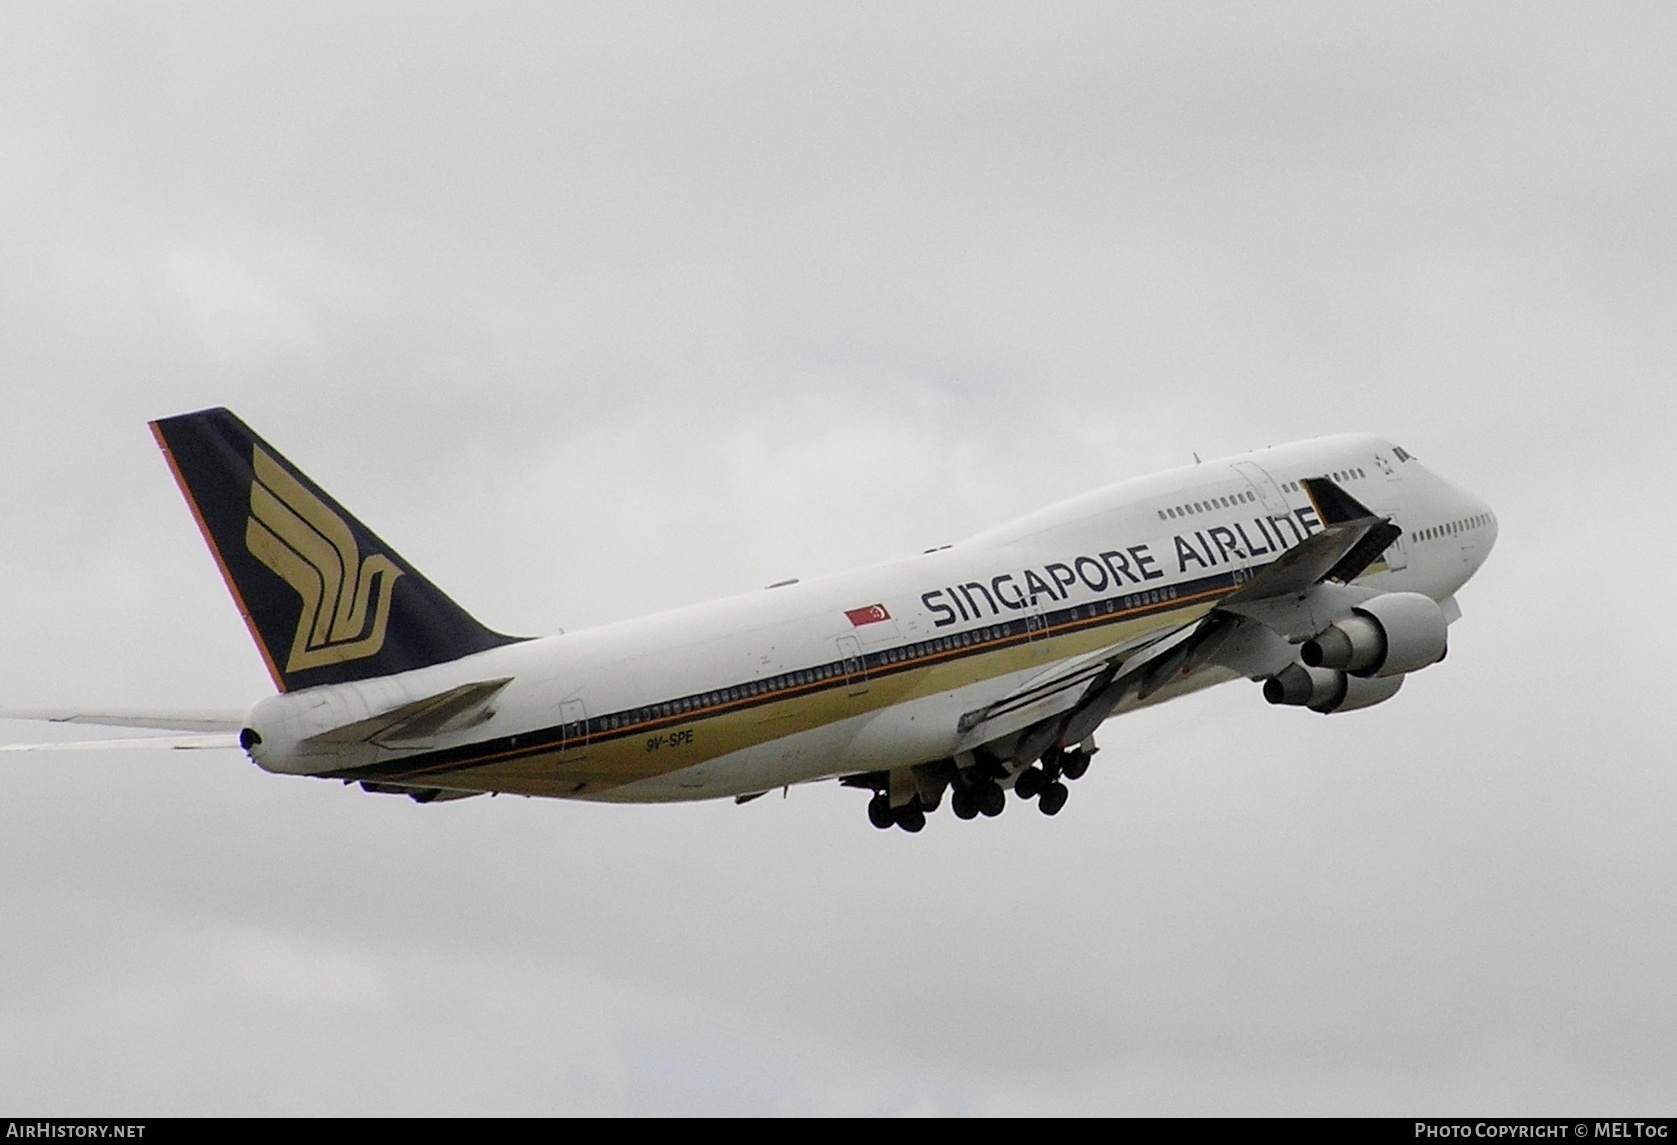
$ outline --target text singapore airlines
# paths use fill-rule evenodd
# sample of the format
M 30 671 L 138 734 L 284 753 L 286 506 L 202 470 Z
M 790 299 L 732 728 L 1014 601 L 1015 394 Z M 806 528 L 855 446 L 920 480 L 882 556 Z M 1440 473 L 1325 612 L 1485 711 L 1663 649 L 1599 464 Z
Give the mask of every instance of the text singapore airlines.
M 946 797 L 959 818 L 1000 814 L 1009 788 L 1052 816 L 1091 761 L 1096 726 L 1113 716 L 1242 676 L 1261 683 L 1269 701 L 1332 714 L 1387 701 L 1409 674 L 1443 660 L 1457 591 L 1484 561 L 1496 538 L 1496 518 L 1484 502 L 1433 474 L 1401 448 L 1368 434 L 1321 438 L 1125 481 L 910 559 L 554 637 L 528 640 L 497 634 L 478 623 L 226 409 L 214 409 L 156 421 L 152 426 L 280 692 L 226 728 L 266 771 L 336 779 L 426 802 L 492 792 L 620 802 L 747 798 L 787 785 L 831 778 L 873 792 L 867 811 L 874 825 L 917 831 Z M 208 720 L 173 725 L 202 733 Z

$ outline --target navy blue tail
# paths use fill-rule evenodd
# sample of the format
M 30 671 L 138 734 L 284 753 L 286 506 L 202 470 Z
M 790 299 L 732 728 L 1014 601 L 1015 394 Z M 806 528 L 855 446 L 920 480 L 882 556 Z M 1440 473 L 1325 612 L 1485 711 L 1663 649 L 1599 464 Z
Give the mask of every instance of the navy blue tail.
M 436 664 L 516 641 L 481 625 L 225 408 L 217 408 L 158 420 L 150 424 L 280 691 L 381 676 Z

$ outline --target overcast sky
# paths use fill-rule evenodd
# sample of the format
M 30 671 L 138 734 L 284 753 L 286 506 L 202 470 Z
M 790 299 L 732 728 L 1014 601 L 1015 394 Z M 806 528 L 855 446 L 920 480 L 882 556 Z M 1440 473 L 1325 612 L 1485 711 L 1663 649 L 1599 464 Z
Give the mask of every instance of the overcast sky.
M 145 426 L 147 418 L 228 404 L 486 624 L 524 634 L 570 629 L 912 553 L 1127 475 L 1328 432 L 1380 432 L 1495 507 L 1500 545 L 1461 596 L 1450 656 L 1381 708 L 1335 717 L 1272 708 L 1244 681 L 1105 725 L 1100 756 L 1056 820 L 1016 803 L 996 821 L 936 816 L 918 837 L 868 827 L 862 794 L 827 782 L 739 806 L 616 807 L 496 797 L 435 806 L 262 773 L 235 751 L 0 757 L 0 1114 L 753 1112 L 1673 1113 L 1677 1067 L 1677 790 L 1670 731 L 1677 341 L 1677 17 L 1670 5 L 296 4 L 6 4 L 0 32 L 0 703 L 245 708 L 271 686 Z M 39 726 L 0 721 L 0 739 L 45 739 Z

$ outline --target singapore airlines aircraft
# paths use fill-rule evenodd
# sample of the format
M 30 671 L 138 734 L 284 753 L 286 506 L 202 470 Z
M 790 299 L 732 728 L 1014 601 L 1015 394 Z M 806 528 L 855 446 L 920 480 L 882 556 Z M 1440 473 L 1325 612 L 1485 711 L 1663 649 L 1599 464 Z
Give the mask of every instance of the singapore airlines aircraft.
M 957 818 L 999 815 L 1008 789 L 1053 816 L 1091 762 L 1096 727 L 1113 716 L 1241 677 L 1260 682 L 1269 702 L 1334 714 L 1390 700 L 1407 675 L 1443 660 L 1457 592 L 1490 553 L 1498 528 L 1489 507 L 1378 436 L 1346 435 L 1301 442 L 1122 482 L 912 558 L 551 638 L 515 638 L 486 629 L 225 408 L 161 419 L 151 426 L 278 689 L 241 720 L 80 713 L 58 719 L 226 734 L 266 771 L 333 779 L 426 802 L 497 792 L 624 803 L 754 797 L 775 788 L 829 778 L 873 793 L 866 810 L 873 825 L 918 831 L 946 796 Z

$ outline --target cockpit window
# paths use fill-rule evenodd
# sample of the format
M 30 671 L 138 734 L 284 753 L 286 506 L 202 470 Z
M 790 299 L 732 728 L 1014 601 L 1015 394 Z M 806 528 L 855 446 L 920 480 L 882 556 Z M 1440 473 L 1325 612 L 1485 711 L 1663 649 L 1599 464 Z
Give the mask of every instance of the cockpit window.
M 1394 446 L 1394 453 L 1398 460 L 1405 462 L 1413 459 L 1405 450 L 1400 447 Z

